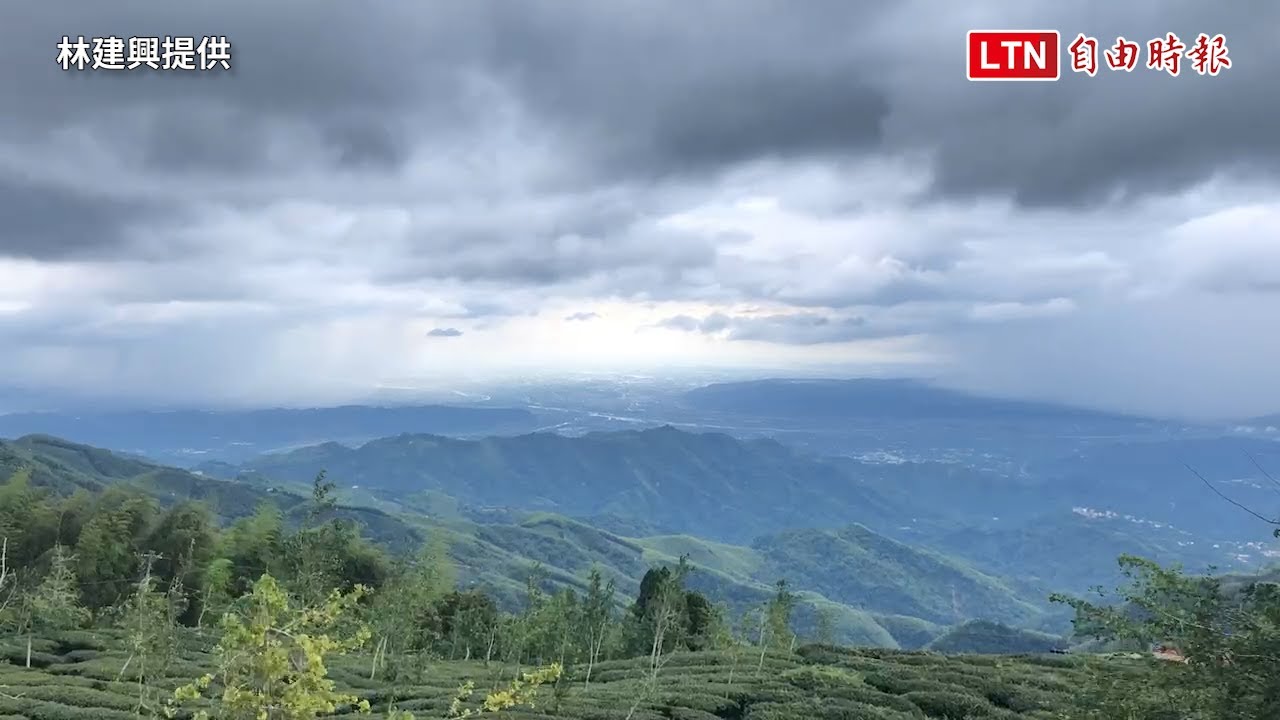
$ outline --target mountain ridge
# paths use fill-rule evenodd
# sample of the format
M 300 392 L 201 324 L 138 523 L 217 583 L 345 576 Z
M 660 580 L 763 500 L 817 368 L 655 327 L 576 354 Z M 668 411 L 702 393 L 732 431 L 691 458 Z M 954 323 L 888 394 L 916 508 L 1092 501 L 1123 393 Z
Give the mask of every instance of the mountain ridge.
M 1018 558 L 1021 564 L 1000 566 L 999 574 L 1035 580 L 1034 588 L 1049 591 L 1075 589 L 1090 572 L 1104 580 L 1116 554 L 1150 549 L 1162 562 L 1186 562 L 1189 569 L 1248 567 L 1237 556 L 1262 557 L 1243 545 L 1263 536 L 1250 536 L 1230 507 L 1197 482 L 1170 485 L 1165 474 L 1150 472 L 1154 460 L 1164 457 L 1166 445 L 1155 442 L 1080 450 L 1067 461 L 1026 474 L 971 467 L 961 463 L 929 461 L 880 462 L 815 456 L 769 439 L 740 440 L 721 432 L 697 433 L 666 427 L 566 436 L 542 433 L 474 440 L 406 434 L 375 440 L 355 448 L 331 444 L 264 456 L 238 467 L 224 464 L 200 466 L 215 476 L 308 481 L 319 469 L 386 501 L 411 504 L 425 492 L 455 498 L 473 518 L 502 516 L 504 507 L 546 511 L 577 518 L 595 518 L 612 529 L 635 534 L 692 534 L 708 540 L 747 546 L 758 537 L 799 529 L 838 529 L 857 523 L 894 539 L 964 557 L 973 566 L 991 569 L 993 556 Z M 1196 457 L 1246 459 L 1237 440 L 1176 445 L 1201 449 Z M 1082 522 L 1073 515 L 1077 507 L 1137 519 L 1127 523 Z M 1061 549 L 1055 560 L 1022 551 L 1027 541 Z M 1238 537 L 1213 534 L 1227 521 L 1237 522 Z M 1063 534 L 1046 540 L 1037 528 L 1047 524 Z M 1010 552 L 993 549 L 993 544 L 1009 543 Z M 1152 501 L 1164 494 L 1176 503 Z

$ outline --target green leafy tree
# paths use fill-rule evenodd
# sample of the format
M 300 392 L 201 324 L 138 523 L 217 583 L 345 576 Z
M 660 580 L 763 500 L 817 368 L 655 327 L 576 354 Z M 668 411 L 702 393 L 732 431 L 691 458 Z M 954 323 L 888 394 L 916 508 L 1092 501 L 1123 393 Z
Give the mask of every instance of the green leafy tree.
M 768 606 L 766 613 L 768 645 L 775 650 L 790 651 L 794 648 L 796 636 L 791 627 L 792 615 L 797 601 L 795 595 L 791 591 L 786 580 L 782 579 L 775 584 L 775 593 Z
M 834 609 L 825 605 L 815 607 L 815 619 L 814 642 L 825 645 L 835 645 L 836 627 L 836 615 Z
M 31 667 L 32 638 L 35 633 L 49 633 L 78 628 L 86 623 L 90 613 L 81 605 L 73 555 L 67 555 L 61 545 L 54 545 L 48 573 L 28 594 L 21 615 L 21 624 L 27 635 L 25 667 Z
M 86 604 L 94 611 L 115 605 L 132 593 L 140 553 L 144 538 L 156 515 L 155 502 L 132 491 L 113 489 L 106 490 L 97 498 L 91 515 L 85 524 L 76 545 L 78 571 Z
M 681 643 L 681 633 L 687 625 L 687 605 L 688 597 L 684 587 L 684 582 L 691 569 L 686 557 L 682 557 L 674 570 L 662 569 L 645 604 L 642 618 L 649 638 L 649 665 L 651 685 L 655 685 L 659 671 L 665 664 L 671 652 Z
M 448 658 L 468 660 L 483 653 L 487 659 L 491 657 L 496 636 L 492 632 L 499 622 L 499 611 L 492 599 L 482 592 L 476 590 L 465 592 L 451 591 L 437 602 L 440 620 L 441 637 L 448 646 Z
M 598 568 L 593 567 L 588 577 L 587 589 L 582 604 L 582 620 L 580 632 L 586 632 L 586 653 L 587 667 L 585 673 L 585 686 L 589 688 L 594 666 L 603 658 L 607 642 L 615 623 L 615 584 L 613 580 L 604 581 L 603 576 Z
M 175 580 L 186 594 L 185 605 L 192 614 L 186 621 L 193 622 L 200 611 L 200 597 L 207 567 L 213 559 L 217 542 L 216 523 L 207 507 L 199 503 L 188 502 L 178 504 L 163 514 L 147 534 L 143 547 L 157 555 L 151 572 L 160 584 L 172 584 Z
M 255 584 L 251 593 L 223 618 L 221 640 L 216 651 L 218 671 L 201 677 L 196 682 L 178 689 L 168 715 L 175 717 L 181 705 L 192 704 L 205 696 L 212 696 L 213 710 L 198 709 L 193 716 L 198 720 L 303 720 L 349 708 L 364 713 L 370 712 L 368 702 L 335 690 L 335 682 L 328 677 L 327 662 L 334 656 L 351 652 L 365 645 L 371 634 L 362 624 L 353 622 L 357 604 L 367 591 L 360 585 L 346 593 L 335 591 L 317 606 L 299 608 L 292 606 L 288 595 L 270 575 L 264 575 Z
M 32 567 L 57 541 L 57 514 L 46 493 L 40 489 L 32 486 L 30 470 L 24 468 L 11 475 L 6 482 L 0 485 L 0 542 L 4 542 L 6 566 L 11 573 L 15 568 Z
M 283 517 L 278 507 L 271 503 L 262 502 L 252 515 L 236 521 L 222 535 L 219 555 L 228 559 L 234 572 L 231 584 L 231 595 L 237 597 L 250 592 L 256 580 L 264 574 L 279 575 L 284 569 L 284 551 L 285 533 Z
M 327 518 L 336 509 L 335 484 L 327 479 L 327 472 L 322 468 L 314 478 L 310 505 L 308 509 L 307 526 L 315 526 Z
M 115 609 L 119 626 L 126 632 L 126 644 L 129 654 L 116 679 L 121 680 L 131 669 L 137 684 L 137 702 L 135 713 L 154 707 L 156 698 L 156 680 L 164 676 L 165 670 L 177 655 L 177 631 L 179 619 L 186 611 L 187 601 L 181 582 L 182 571 L 178 569 L 166 592 L 159 589 L 159 578 L 151 572 L 158 558 L 153 554 L 147 556 L 143 574 L 134 591 L 122 605 Z
M 232 601 L 232 589 L 234 581 L 234 570 L 231 560 L 227 558 L 215 558 L 205 568 L 200 583 L 200 593 L 197 600 L 198 606 L 195 622 L 197 628 L 203 628 L 205 616 L 220 618 Z
M 707 597 L 695 591 L 686 590 L 684 601 L 685 608 L 684 615 L 685 620 L 682 637 L 684 646 L 693 651 L 708 649 L 713 646 L 717 626 L 722 622 L 719 611 Z
M 1176 568 L 1166 568 L 1145 559 L 1124 555 L 1119 562 L 1128 582 L 1113 596 L 1103 595 L 1098 603 L 1058 595 L 1053 598 L 1076 609 L 1076 634 L 1144 650 L 1159 644 L 1174 649 L 1186 662 L 1154 661 L 1154 672 L 1134 676 L 1113 672 L 1096 674 L 1090 687 L 1085 688 L 1086 708 L 1076 717 L 1087 718 L 1121 717 L 1141 720 L 1174 717 L 1221 720 L 1280 717 L 1280 584 L 1256 581 L 1224 582 L 1222 578 L 1188 576 Z
M 398 673 L 411 672 L 421 669 L 421 662 L 453 627 L 445 628 L 440 603 L 454 588 L 456 583 L 456 570 L 448 554 L 447 540 L 443 534 L 435 534 L 425 542 L 414 560 L 402 566 L 387 583 L 384 591 L 375 596 L 370 612 L 372 629 L 377 635 L 370 675 L 375 678 L 381 667 L 392 666 Z
M 333 588 L 346 589 L 357 584 L 379 588 L 387 578 L 388 570 L 384 554 L 362 538 L 354 522 L 335 516 L 337 507 L 333 483 L 327 480 L 323 471 L 316 476 L 304 526 L 284 540 L 284 549 L 288 568 L 287 585 L 307 603 L 319 603 Z

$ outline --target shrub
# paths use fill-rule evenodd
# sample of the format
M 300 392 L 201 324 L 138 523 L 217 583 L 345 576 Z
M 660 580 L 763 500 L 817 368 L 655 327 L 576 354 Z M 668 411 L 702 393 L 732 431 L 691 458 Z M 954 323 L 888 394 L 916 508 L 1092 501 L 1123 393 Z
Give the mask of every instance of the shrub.
M 953 720 L 963 720 L 971 718 L 991 717 L 995 708 L 983 698 L 958 692 L 928 691 L 908 692 L 905 697 L 931 717 Z

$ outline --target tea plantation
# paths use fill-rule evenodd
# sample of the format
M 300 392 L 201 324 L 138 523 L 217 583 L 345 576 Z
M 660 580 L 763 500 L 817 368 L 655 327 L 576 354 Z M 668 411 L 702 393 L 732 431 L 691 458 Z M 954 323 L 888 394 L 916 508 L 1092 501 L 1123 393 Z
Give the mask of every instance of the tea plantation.
M 648 658 L 604 662 L 594 668 L 589 685 L 581 668 L 569 668 L 558 684 L 541 688 L 533 706 L 523 705 L 500 713 L 514 720 L 542 718 L 579 718 L 583 720 L 780 720 L 784 719 L 901 720 L 988 718 L 1058 718 L 1075 703 L 1075 695 L 1087 675 L 1101 667 L 1115 673 L 1146 672 L 1146 662 L 1066 656 L 950 656 L 930 653 L 806 646 L 792 654 L 772 653 L 763 657 L 749 646 L 727 651 L 676 653 L 659 672 L 656 684 L 647 681 Z M 177 659 L 166 664 L 163 682 L 138 683 L 121 636 L 110 631 L 70 633 L 33 642 L 31 670 L 25 668 L 27 643 L 13 639 L 0 644 L 0 720 L 109 720 L 152 716 L 174 689 L 212 668 L 213 637 L 184 633 Z M 427 662 L 416 668 L 396 670 L 397 680 L 371 679 L 370 655 L 335 657 L 328 670 L 340 687 L 370 701 L 375 718 L 394 707 L 422 718 L 446 718 L 460 686 L 469 681 L 482 691 L 509 681 L 515 668 L 479 662 Z

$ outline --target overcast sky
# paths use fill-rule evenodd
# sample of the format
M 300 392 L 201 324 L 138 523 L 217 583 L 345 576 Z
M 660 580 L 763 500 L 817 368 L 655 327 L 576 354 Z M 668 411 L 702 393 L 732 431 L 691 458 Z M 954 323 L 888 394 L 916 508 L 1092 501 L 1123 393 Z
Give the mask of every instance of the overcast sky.
M 102 392 L 176 403 L 326 403 L 417 378 L 500 377 L 517 370 L 686 366 L 895 368 L 974 388 L 1137 411 L 1206 416 L 1280 411 L 1280 144 L 1278 5 L 1271 2 L 855 2 L 844 0 L 377 2 L 221 0 L 217 2 L 4 3 L 0 22 L 0 368 L 6 385 L 42 392 Z M 965 31 L 981 27 L 1046 28 L 1113 39 L 1225 33 L 1233 66 L 1217 77 L 1110 71 L 1048 83 L 967 83 L 964 74 Z M 60 36 L 225 35 L 232 44 L 232 73 L 63 72 L 54 61 Z

